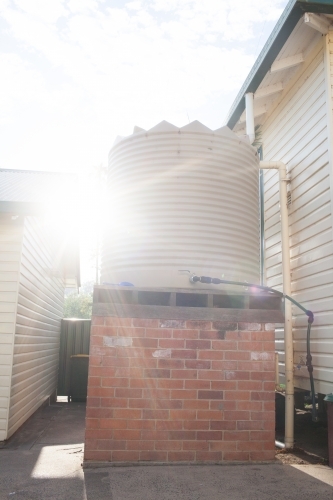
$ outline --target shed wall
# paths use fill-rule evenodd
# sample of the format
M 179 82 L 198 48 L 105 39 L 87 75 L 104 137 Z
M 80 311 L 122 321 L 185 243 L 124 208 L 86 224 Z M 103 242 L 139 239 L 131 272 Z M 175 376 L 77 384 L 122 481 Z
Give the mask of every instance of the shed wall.
M 316 391 L 323 393 L 331 392 L 333 388 L 333 340 L 332 336 L 333 316 L 332 308 L 333 290 L 333 267 L 332 214 L 330 184 L 330 172 L 331 168 L 328 143 L 327 110 L 324 53 L 323 45 L 321 41 L 311 53 L 294 78 L 283 93 L 275 108 L 262 126 L 264 160 L 280 160 L 286 163 L 291 179 L 291 203 L 288 208 L 292 281 L 292 294 L 295 299 L 314 312 L 315 318 L 311 334 L 311 343 Z M 265 261 L 266 281 L 268 286 L 282 290 L 282 278 L 278 174 L 274 171 L 267 171 L 265 175 Z M 300 310 L 294 307 L 293 312 L 294 353 L 295 369 L 295 387 L 309 389 L 308 374 L 306 366 L 306 332 L 307 318 Z M 284 344 L 283 329 L 278 327 L 276 335 L 276 348 L 279 353 L 280 373 L 284 374 Z
M 10 389 L 10 383 L 12 368 L 16 308 L 18 289 L 20 260 L 22 240 L 22 226 L 14 222 L 8 217 L 0 217 L 0 441 L 6 440 L 9 405 Z
M 41 221 L 34 217 L 26 217 L 24 230 L 18 300 L 12 376 L 8 436 L 12 435 L 24 422 L 56 389 L 60 335 L 60 326 L 63 313 L 64 287 L 63 280 L 56 263 L 59 259 L 52 246 L 43 233 L 43 227 Z

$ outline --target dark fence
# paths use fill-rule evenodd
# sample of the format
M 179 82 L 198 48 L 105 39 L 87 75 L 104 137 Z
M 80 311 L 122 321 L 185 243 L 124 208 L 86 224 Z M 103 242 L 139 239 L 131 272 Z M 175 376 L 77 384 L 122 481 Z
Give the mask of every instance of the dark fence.
M 72 355 L 85 354 L 89 354 L 91 320 L 83 319 L 63 319 L 61 325 L 60 349 L 59 356 L 59 368 L 57 394 L 59 396 L 69 396 L 70 392 L 71 357 Z

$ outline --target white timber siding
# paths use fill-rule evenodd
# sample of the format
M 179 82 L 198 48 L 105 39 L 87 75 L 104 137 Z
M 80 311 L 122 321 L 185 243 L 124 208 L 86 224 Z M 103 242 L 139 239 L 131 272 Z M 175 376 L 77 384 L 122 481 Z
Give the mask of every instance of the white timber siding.
M 60 325 L 63 314 L 63 302 L 64 290 L 63 279 L 55 266 L 59 256 L 55 255 L 52 244 L 43 235 L 43 228 L 40 220 L 33 217 L 26 217 L 23 238 L 16 323 L 15 341 L 13 358 L 8 433 L 9 438 L 24 422 L 56 389 L 60 335 Z
M 6 440 L 7 435 L 10 391 L 13 355 L 17 298 L 18 292 L 19 273 L 22 239 L 22 225 L 13 221 L 7 216 L 0 216 L 0 441 Z
M 325 394 L 333 391 L 333 255 L 332 232 L 332 195 L 330 187 L 332 167 L 330 156 L 328 112 L 326 93 L 327 79 L 324 62 L 325 48 L 321 41 L 307 57 L 294 78 L 285 89 L 274 109 L 266 119 L 262 126 L 263 148 L 264 160 L 281 160 L 286 164 L 291 180 L 291 203 L 289 207 L 289 223 L 292 289 L 292 296 L 305 307 L 313 311 L 315 319 L 311 333 L 311 349 L 313 358 L 315 385 L 315 391 Z M 282 276 L 278 178 L 277 171 L 265 171 L 265 261 L 266 281 L 268 286 L 282 290 Z M 294 360 L 295 387 L 310 389 L 308 372 L 306 366 L 306 340 L 307 318 L 298 308 L 293 307 Z M 284 381 L 284 350 L 283 329 L 278 327 L 276 337 L 276 348 L 279 353 L 280 373 L 280 382 Z

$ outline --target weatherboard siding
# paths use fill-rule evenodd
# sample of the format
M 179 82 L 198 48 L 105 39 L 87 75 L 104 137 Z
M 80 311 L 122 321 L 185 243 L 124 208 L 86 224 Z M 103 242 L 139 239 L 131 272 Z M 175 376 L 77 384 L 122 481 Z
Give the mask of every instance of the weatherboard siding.
M 324 394 L 333 390 L 333 340 L 332 336 L 333 320 L 333 266 L 332 213 L 330 185 L 330 154 L 328 145 L 327 106 L 323 43 L 321 41 L 310 54 L 293 79 L 286 88 L 274 109 L 266 118 L 262 128 L 264 160 L 280 160 L 286 163 L 291 180 L 291 203 L 288 208 L 289 216 L 290 252 L 291 260 L 292 296 L 304 306 L 314 312 L 315 318 L 311 333 L 311 348 L 313 355 L 314 374 L 316 391 Z M 265 268 L 267 285 L 282 290 L 282 275 L 278 175 L 276 171 L 265 171 Z M 307 318 L 298 308 L 293 307 L 294 358 L 295 368 L 295 387 L 309 389 L 309 380 L 306 365 L 306 338 Z M 283 328 L 278 328 L 276 336 L 276 348 L 279 353 L 281 383 L 284 379 L 284 349 Z
M 60 334 L 60 326 L 63 310 L 63 279 L 56 267 L 55 261 L 57 256 L 53 252 L 52 246 L 43 235 L 43 229 L 40 221 L 33 217 L 26 217 L 24 230 L 19 287 L 12 374 L 8 435 L 12 435 L 24 422 L 56 389 Z
M 7 430 L 10 394 L 10 384 L 12 369 L 13 351 L 15 328 L 16 307 L 18 290 L 20 260 L 22 240 L 22 226 L 18 223 L 12 221 L 10 217 L 0 217 L 0 441 L 6 440 L 7 434 Z

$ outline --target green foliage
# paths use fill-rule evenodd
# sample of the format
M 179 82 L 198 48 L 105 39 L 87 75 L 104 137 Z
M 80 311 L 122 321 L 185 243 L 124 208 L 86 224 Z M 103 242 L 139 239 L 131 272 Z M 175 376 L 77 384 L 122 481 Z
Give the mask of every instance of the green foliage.
M 65 296 L 64 307 L 64 318 L 69 318 L 90 319 L 92 312 L 92 304 L 93 300 L 91 294 L 72 294 L 66 297 Z

